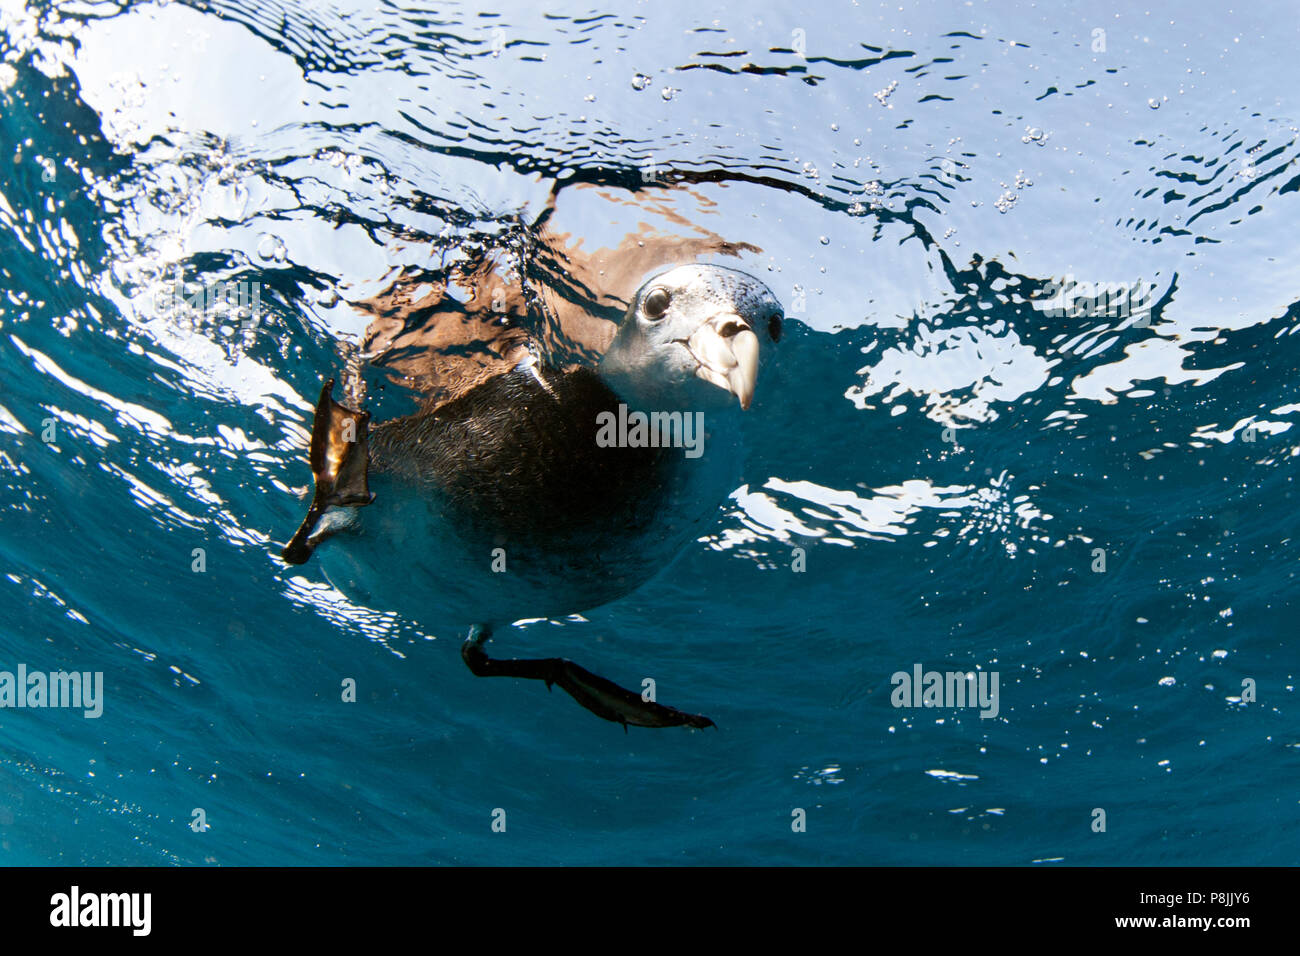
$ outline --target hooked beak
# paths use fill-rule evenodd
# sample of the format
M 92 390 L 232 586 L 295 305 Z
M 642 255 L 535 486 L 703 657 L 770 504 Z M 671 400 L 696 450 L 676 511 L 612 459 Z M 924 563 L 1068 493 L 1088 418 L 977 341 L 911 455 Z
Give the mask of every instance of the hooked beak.
M 734 394 L 738 399 L 742 409 L 747 410 L 751 403 L 755 388 L 758 369 L 759 339 L 747 323 L 734 313 L 722 313 L 700 327 L 684 344 L 699 364 L 696 372 L 697 376 Z

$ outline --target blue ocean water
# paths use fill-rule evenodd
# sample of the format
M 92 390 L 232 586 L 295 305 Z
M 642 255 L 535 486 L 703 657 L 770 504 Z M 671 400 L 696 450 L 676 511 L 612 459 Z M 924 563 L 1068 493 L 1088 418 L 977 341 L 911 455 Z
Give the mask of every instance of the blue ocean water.
M 1289 4 L 1099 6 L 838 3 L 798 10 L 771 3 L 708 10 L 686 2 L 509 5 L 179 1 L 0 4 L 0 383 L 0 669 L 103 672 L 103 716 L 68 710 L 0 709 L 0 861 L 9 864 L 1295 864 L 1300 854 L 1295 468 L 1300 306 L 1297 18 Z M 657 227 L 749 243 L 731 263 L 766 280 L 790 315 L 781 364 L 748 414 L 746 480 L 670 567 L 628 597 L 569 619 L 526 621 L 495 636 L 499 654 L 568 657 L 629 687 L 652 675 L 661 701 L 715 718 L 717 731 L 619 729 L 538 684 L 475 679 L 458 659 L 462 633 L 352 604 L 311 566 L 285 566 L 277 553 L 304 513 L 311 408 L 322 380 L 354 360 L 368 301 L 404 275 L 493 249 L 526 265 L 532 229 L 554 194 L 553 228 L 587 250 L 617 245 L 657 203 Z M 916 668 L 999 675 L 999 710 L 894 707 L 894 674 Z M 215 320 L 159 298 L 175 279 L 258 288 L 251 316 Z

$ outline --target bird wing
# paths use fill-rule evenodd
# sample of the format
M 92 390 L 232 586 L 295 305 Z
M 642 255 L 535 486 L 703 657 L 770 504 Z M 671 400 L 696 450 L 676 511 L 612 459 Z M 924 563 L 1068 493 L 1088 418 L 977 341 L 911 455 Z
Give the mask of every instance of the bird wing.
M 491 244 L 441 270 L 404 267 L 382 293 L 352 304 L 369 319 L 361 354 L 394 381 L 417 393 L 426 412 L 458 398 L 488 379 L 508 371 L 529 357 L 555 369 L 594 364 L 611 342 L 617 326 L 645 275 L 661 266 L 761 250 L 749 243 L 730 241 L 702 225 L 714 204 L 698 191 L 683 186 L 633 190 L 579 183 L 553 190 L 543 211 L 532 223 L 505 229 L 498 244 Z M 596 249 L 586 249 L 593 222 L 608 240 Z

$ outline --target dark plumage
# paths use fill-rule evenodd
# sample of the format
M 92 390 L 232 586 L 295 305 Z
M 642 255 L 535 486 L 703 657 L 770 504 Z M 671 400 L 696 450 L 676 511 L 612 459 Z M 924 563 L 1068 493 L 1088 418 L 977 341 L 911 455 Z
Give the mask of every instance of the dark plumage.
M 395 420 L 374 428 L 370 434 L 370 474 L 385 475 L 424 487 L 444 500 L 454 516 L 481 531 L 534 544 L 600 530 L 633 536 L 655 519 L 664 490 L 672 484 L 670 472 L 681 461 L 681 452 L 670 448 L 598 447 L 596 423 L 601 412 L 616 414 L 621 400 L 592 369 L 580 368 L 565 372 L 516 369 L 488 381 L 430 413 Z

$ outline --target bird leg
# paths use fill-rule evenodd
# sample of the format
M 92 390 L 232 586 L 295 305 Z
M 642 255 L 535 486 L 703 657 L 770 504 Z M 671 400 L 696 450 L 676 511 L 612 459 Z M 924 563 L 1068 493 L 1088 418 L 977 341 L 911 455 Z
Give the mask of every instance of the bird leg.
M 690 714 L 650 701 L 563 658 L 525 659 L 497 659 L 489 657 L 483 647 L 491 635 L 491 629 L 484 624 L 473 627 L 462 647 L 462 656 L 472 673 L 481 677 L 510 677 L 543 680 L 549 689 L 554 685 L 558 685 L 589 711 L 607 720 L 622 724 L 626 732 L 627 725 L 650 727 L 687 726 L 703 728 L 717 725 L 707 717 Z

